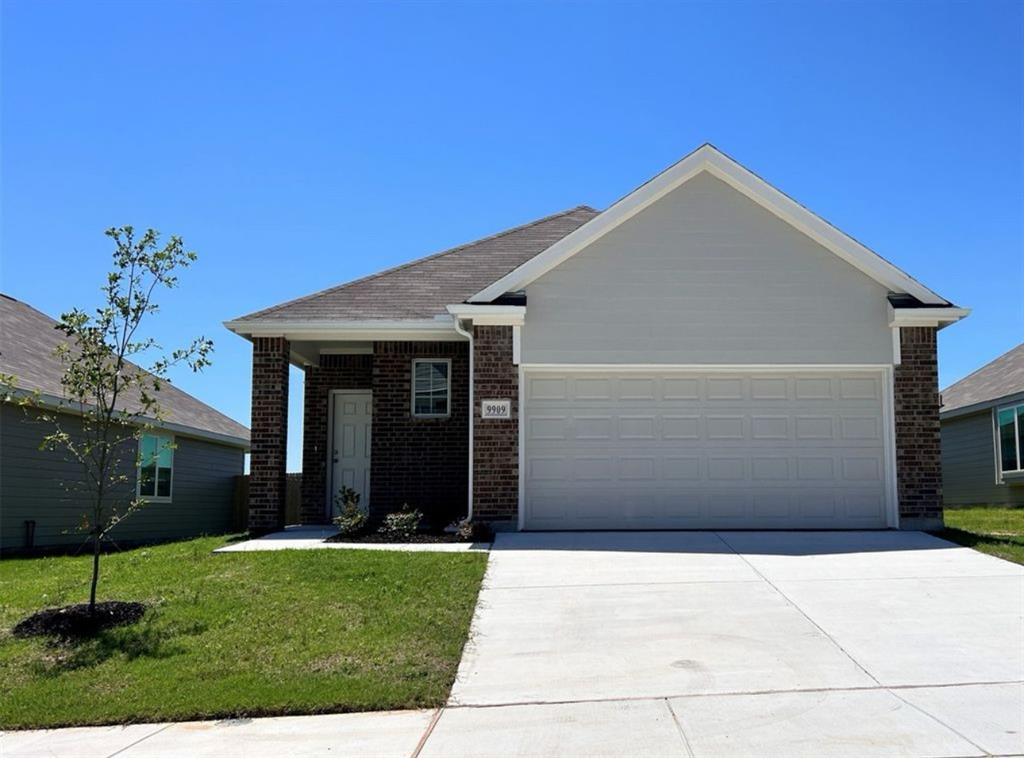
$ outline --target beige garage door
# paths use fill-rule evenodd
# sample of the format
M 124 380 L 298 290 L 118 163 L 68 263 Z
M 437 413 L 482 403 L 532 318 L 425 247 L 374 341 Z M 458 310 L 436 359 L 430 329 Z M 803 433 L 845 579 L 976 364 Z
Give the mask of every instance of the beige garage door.
M 526 529 L 780 528 L 878 528 L 886 526 L 887 464 L 883 404 L 885 377 L 882 371 L 800 372 L 783 373 L 652 371 L 621 372 L 529 370 L 524 373 L 524 520 Z

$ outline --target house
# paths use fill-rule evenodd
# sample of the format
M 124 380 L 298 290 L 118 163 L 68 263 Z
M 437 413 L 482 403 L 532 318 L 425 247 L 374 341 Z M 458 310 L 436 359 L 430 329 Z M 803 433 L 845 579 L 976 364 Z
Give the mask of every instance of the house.
M 941 445 L 944 501 L 948 505 L 1003 505 L 1024 506 L 1024 344 L 1021 344 L 952 385 L 941 393 Z
M 111 531 L 110 539 L 121 545 L 229 531 L 233 526 L 233 497 L 236 477 L 242 474 L 249 441 L 248 429 L 172 385 L 164 384 L 158 399 L 166 417 L 139 441 L 141 468 L 127 471 L 129 486 L 148 503 Z M 81 485 L 85 476 L 78 465 L 58 451 L 39 449 L 44 437 L 55 429 L 40 417 L 40 412 L 12 402 L 0 403 L 0 548 L 6 553 L 36 548 L 77 547 L 87 538 L 75 528 L 89 510 L 89 494 Z M 53 352 L 67 338 L 55 328 L 55 321 L 34 308 L 7 295 L 0 295 L 0 374 L 13 375 L 18 392 L 38 393 L 38 403 L 51 409 L 62 408 L 62 427 L 71 434 L 82 428 L 80 421 L 62 400 L 63 365 Z
M 933 528 L 942 524 L 936 332 L 968 314 L 708 145 L 704 145 L 602 212 L 583 205 L 389 270 L 225 322 L 228 328 L 253 342 L 253 374 L 250 527 L 258 533 L 281 526 L 290 364 L 305 371 L 302 520 L 316 524 L 330 515 L 331 495 L 344 484 L 359 490 L 373 518 L 408 504 L 424 510 L 437 522 L 467 514 L 501 528 L 537 530 L 705 528 Z

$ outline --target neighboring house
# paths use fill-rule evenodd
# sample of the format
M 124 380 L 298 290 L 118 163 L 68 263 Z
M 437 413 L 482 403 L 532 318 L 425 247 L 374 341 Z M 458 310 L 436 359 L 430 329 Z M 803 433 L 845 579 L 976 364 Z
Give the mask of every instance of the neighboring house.
M 968 314 L 706 144 L 601 213 L 583 205 L 417 261 L 227 322 L 225 326 L 254 343 L 250 526 L 256 532 L 280 527 L 283 512 L 289 364 L 305 370 L 302 520 L 322 523 L 330 514 L 332 494 L 343 484 L 356 487 L 374 518 L 406 504 L 424 509 L 437 522 L 466 515 L 508 529 L 801 528 L 932 528 L 942 524 L 936 331 Z
M 941 439 L 944 501 L 948 505 L 1024 505 L 1024 344 L 1023 343 L 941 392 Z
M 232 527 L 235 478 L 243 473 L 244 455 L 249 445 L 249 431 L 239 424 L 172 385 L 164 384 L 157 399 L 166 417 L 139 441 L 143 468 L 127 470 L 131 487 L 149 502 L 112 531 L 109 538 L 120 545 L 228 531 Z M 81 466 L 60 451 L 39 450 L 44 436 L 53 431 L 53 425 L 39 418 L 39 412 L 13 403 L 0 403 L 0 547 L 6 553 L 34 547 L 78 546 L 87 538 L 75 529 L 90 506 Z M 0 294 L 0 373 L 14 376 L 18 392 L 39 393 L 39 402 L 50 409 L 62 406 L 62 427 L 71 434 L 82 428 L 79 419 L 62 400 L 63 365 L 53 352 L 66 339 L 52 318 L 11 297 Z

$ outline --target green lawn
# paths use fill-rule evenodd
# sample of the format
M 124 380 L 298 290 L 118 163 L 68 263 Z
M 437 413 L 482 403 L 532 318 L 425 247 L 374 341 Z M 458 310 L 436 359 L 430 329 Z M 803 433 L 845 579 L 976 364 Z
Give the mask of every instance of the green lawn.
M 12 638 L 11 627 L 30 612 L 46 607 L 80 602 L 88 597 L 89 557 L 55 557 L 0 561 L 0 729 L 279 714 L 297 714 L 437 706 L 444 701 L 453 682 L 486 563 L 482 553 L 416 553 L 357 550 L 290 551 L 212 555 L 210 551 L 226 541 L 222 538 L 205 538 L 107 555 L 101 561 L 100 599 L 143 600 L 151 606 L 141 623 L 108 631 L 87 642 L 73 646 Z
M 944 538 L 989 554 L 1014 562 L 1024 564 L 1024 508 L 973 507 L 961 509 L 945 509 L 946 529 L 938 535 Z

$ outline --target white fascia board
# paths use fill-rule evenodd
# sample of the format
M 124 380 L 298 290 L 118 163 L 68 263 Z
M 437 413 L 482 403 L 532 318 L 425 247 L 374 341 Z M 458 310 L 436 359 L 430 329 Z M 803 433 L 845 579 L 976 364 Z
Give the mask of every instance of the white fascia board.
M 970 309 L 953 307 L 933 308 L 893 308 L 890 304 L 889 309 L 889 327 L 943 327 L 956 322 L 970 315 Z
M 475 325 L 501 325 L 522 326 L 525 321 L 526 306 L 504 305 L 453 304 L 446 306 L 449 313 L 457 319 L 470 320 Z
M 205 430 L 177 423 L 146 417 L 139 417 L 138 423 L 151 426 L 156 429 L 165 430 L 181 436 L 195 438 L 214 442 L 225 445 L 239 448 L 246 452 L 250 451 L 250 441 L 247 439 Z M 34 398 L 36 406 L 49 411 L 64 413 L 76 416 L 82 416 L 86 410 L 93 407 L 89 405 L 81 406 L 77 403 L 48 393 L 36 393 L 27 390 L 15 389 L 11 394 L 15 397 L 19 398 L 23 397 Z
M 348 341 L 363 341 L 386 340 L 417 341 L 464 340 L 454 329 L 449 319 L 443 316 L 437 319 L 395 320 L 349 320 L 327 321 L 228 321 L 223 325 L 233 332 L 247 338 L 260 337 L 284 337 L 292 341 L 335 340 Z
M 521 289 L 638 213 L 705 170 L 727 183 L 891 291 L 910 294 L 926 304 L 945 305 L 947 301 L 874 252 L 839 230 L 707 143 L 611 206 L 605 211 L 491 285 L 469 298 L 470 302 L 489 302 L 507 292 Z

